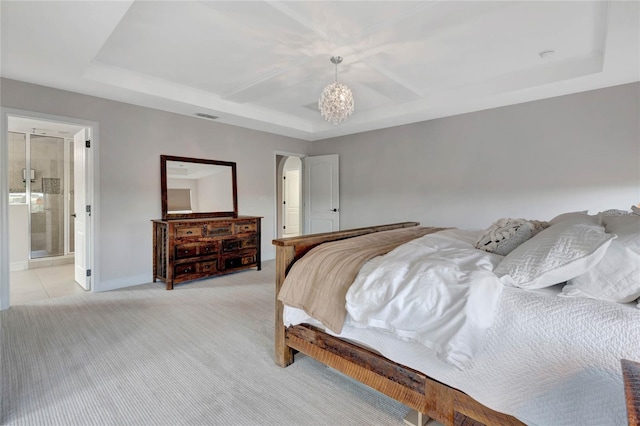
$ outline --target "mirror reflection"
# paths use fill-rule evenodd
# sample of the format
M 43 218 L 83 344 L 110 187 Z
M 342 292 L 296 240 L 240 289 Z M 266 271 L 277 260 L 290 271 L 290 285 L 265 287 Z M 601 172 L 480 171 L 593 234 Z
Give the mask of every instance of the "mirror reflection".
M 211 160 L 196 159 L 181 157 L 161 156 L 161 165 L 163 200 L 163 218 L 180 218 L 199 217 L 207 215 L 218 216 L 237 216 L 237 205 L 235 187 L 235 163 Z
M 167 161 L 167 213 L 174 214 L 226 211 L 233 211 L 232 176 L 230 167 L 215 165 L 174 161 Z

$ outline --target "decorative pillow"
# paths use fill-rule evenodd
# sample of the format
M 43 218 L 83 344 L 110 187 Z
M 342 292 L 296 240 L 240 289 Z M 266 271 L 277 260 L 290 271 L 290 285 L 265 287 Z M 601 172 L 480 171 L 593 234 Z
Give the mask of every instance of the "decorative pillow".
M 562 221 L 567 220 L 572 220 L 576 219 L 581 220 L 587 217 L 592 217 L 588 215 L 588 210 L 582 210 L 584 211 L 569 212 L 560 214 L 549 221 L 549 225 L 553 225 Z
M 615 235 L 605 233 L 603 227 L 593 223 L 594 218 L 584 215 L 586 218 L 563 220 L 542 231 L 537 235 L 522 244 L 506 256 L 494 271 L 504 284 L 527 289 L 538 289 L 561 283 L 578 276 L 586 271 L 601 260 Z
M 632 234 L 636 232 L 640 232 L 640 216 L 634 215 L 625 215 L 623 216 L 607 216 L 602 218 L 603 222 L 602 224 L 605 228 L 606 232 L 618 235 L 620 237 L 624 235 Z
M 474 246 L 478 249 L 500 255 L 505 256 L 521 244 L 529 239 L 550 225 L 546 222 L 534 221 L 530 221 L 523 219 L 516 219 L 504 218 L 498 220 L 487 229 L 483 233 Z
M 610 225 L 605 228 L 608 232 L 617 234 L 618 238 L 612 241 L 603 258 L 595 266 L 584 273 L 570 280 L 564 287 L 560 296 L 573 297 L 587 297 L 619 303 L 628 303 L 640 297 L 640 216 L 612 216 Z
M 631 214 L 631 213 L 625 210 L 615 209 L 604 210 L 598 213 L 602 216 L 622 216 Z

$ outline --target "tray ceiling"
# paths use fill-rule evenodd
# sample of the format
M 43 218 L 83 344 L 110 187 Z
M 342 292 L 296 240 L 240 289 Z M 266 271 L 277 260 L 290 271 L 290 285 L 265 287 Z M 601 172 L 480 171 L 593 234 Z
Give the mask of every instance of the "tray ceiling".
M 354 1 L 133 1 L 43 2 L 1 1 L 1 75 L 10 78 L 193 116 L 197 112 L 218 116 L 217 121 L 309 140 L 316 140 L 610 86 L 640 80 L 640 6 L 639 2 L 535 1 Z M 355 113 L 345 122 L 337 126 L 323 121 L 316 104 L 322 88 L 333 80 L 335 70 L 329 59 L 333 54 L 345 57 L 339 68 L 339 79 L 351 87 L 355 100 Z M 543 59 L 540 52 L 555 51 Z

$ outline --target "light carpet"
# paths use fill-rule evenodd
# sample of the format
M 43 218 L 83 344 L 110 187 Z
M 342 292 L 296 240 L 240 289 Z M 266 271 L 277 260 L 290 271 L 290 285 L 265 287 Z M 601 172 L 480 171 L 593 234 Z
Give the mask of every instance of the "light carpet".
M 82 294 L 35 302 L 0 312 L 1 398 L 0 423 L 12 425 L 372 425 L 401 425 L 408 410 L 405 406 L 303 355 L 297 355 L 295 364 L 283 369 L 273 362 L 274 284 L 274 261 L 264 262 L 262 271 L 247 271 L 217 278 L 178 285 L 173 291 L 166 291 L 160 282 L 112 292 Z

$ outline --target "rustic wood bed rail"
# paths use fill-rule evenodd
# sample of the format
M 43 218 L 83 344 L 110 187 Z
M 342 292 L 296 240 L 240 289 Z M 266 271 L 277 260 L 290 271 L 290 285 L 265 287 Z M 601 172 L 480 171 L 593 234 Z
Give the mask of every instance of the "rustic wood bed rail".
M 283 368 L 294 362 L 294 351 L 299 351 L 333 368 L 446 425 L 523 425 L 520 421 L 511 416 L 491 410 L 460 391 L 434 380 L 424 374 L 391 361 L 380 355 L 332 336 L 312 326 L 304 324 L 285 328 L 283 324 L 283 303 L 277 300 L 277 295 L 291 266 L 312 248 L 320 244 L 377 232 L 416 226 L 419 222 L 405 222 L 394 224 L 361 228 L 336 232 L 273 240 L 276 250 L 276 305 L 275 328 L 275 362 Z

